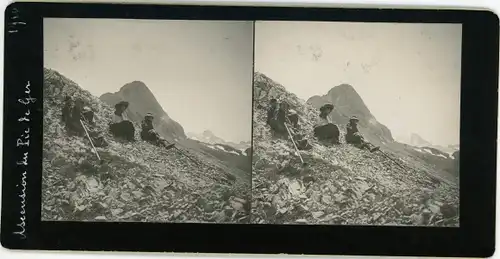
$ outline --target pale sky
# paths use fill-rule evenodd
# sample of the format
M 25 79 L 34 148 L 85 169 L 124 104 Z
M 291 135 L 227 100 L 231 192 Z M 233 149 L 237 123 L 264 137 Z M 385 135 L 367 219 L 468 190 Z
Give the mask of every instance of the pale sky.
M 461 55 L 461 25 L 453 24 L 409 24 L 391 23 L 287 22 L 257 22 L 255 26 L 255 70 L 263 73 L 284 86 L 291 92 L 305 100 L 314 95 L 325 95 L 332 87 L 345 83 L 352 85 L 356 90 L 377 120 L 389 128 L 397 140 L 408 138 L 411 133 L 416 133 L 434 144 L 446 145 L 459 143 Z
M 250 141 L 251 137 L 253 42 L 253 23 L 242 21 L 181 21 L 147 20 L 93 19 L 78 19 L 44 18 L 44 66 L 58 71 L 98 97 L 107 92 L 116 92 L 125 84 L 136 80 L 144 82 L 153 93 L 167 114 L 182 125 L 186 132 L 200 133 L 208 129 L 218 136 L 228 141 Z

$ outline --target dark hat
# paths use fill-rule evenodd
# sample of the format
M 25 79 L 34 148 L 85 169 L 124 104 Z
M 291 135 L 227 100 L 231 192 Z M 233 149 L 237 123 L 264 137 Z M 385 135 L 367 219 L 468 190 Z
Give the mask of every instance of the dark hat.
M 277 99 L 273 98 L 269 101 L 272 103 L 278 102 L 277 101 Z
M 126 101 L 121 101 L 115 105 L 115 109 L 118 109 L 119 107 L 123 107 L 127 108 L 129 105 L 130 104 Z
M 350 119 L 350 121 L 359 121 L 359 120 L 356 116 L 352 116 Z
M 333 110 L 334 109 L 334 105 L 330 104 L 326 104 L 320 107 L 320 111 L 325 111 L 323 110 L 329 109 Z
M 148 112 L 145 116 L 145 118 L 151 117 L 149 118 L 154 118 L 154 115 L 150 112 Z

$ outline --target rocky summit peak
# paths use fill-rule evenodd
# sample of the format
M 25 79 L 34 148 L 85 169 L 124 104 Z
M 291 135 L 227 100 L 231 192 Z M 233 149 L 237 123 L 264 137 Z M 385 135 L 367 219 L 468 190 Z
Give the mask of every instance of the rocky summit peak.
M 127 91 L 146 91 L 151 92 L 150 90 L 144 82 L 136 80 L 126 84 L 120 88 L 120 92 Z
M 394 140 L 390 131 L 386 126 L 378 122 L 367 107 L 362 98 L 357 92 L 353 86 L 348 84 L 342 84 L 332 88 L 324 95 L 317 95 L 313 96 L 307 100 L 307 103 L 318 109 L 326 103 L 332 103 L 335 107 L 330 116 L 333 122 L 340 124 L 347 124 L 351 116 L 357 116 L 360 121 L 360 129 L 367 137 L 371 141 L 378 143 L 395 141 Z
M 127 114 L 130 119 L 136 122 L 142 121 L 144 115 L 149 112 L 153 113 L 155 116 L 154 125 L 162 136 L 168 139 L 185 139 L 186 137 L 183 127 L 177 122 L 168 116 L 153 94 L 145 84 L 143 81 L 134 81 L 124 85 L 117 93 L 108 93 L 104 94 L 99 98 L 103 101 L 112 106 L 118 102 L 123 100 L 129 102 L 129 107 L 127 111 Z

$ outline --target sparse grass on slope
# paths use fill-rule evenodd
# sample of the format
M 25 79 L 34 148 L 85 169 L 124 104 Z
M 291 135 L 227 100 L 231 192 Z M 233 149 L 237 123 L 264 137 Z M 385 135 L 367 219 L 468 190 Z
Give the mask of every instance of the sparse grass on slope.
M 378 153 L 371 153 L 343 143 L 337 146 L 326 147 L 316 142 L 312 135 L 312 123 L 317 115 L 317 111 L 280 86 L 257 72 L 255 76 L 255 85 L 261 88 L 254 101 L 254 111 L 252 201 L 252 222 L 268 224 L 284 223 L 305 224 L 354 224 L 458 226 L 458 187 L 452 182 L 433 177 L 432 165 L 423 165 L 421 161 L 406 156 L 402 157 L 393 153 L 390 149 L 383 147 L 390 159 Z M 301 131 L 307 135 L 314 149 L 300 152 L 308 164 L 307 168 L 302 166 L 290 140 L 272 138 L 269 129 L 265 122 L 267 104 L 272 97 L 288 101 L 301 116 Z M 345 126 L 339 125 L 343 137 L 345 133 Z M 398 161 L 406 167 L 402 169 L 394 160 Z
M 44 126 L 42 220 L 87 221 L 103 220 L 110 221 L 185 222 L 247 222 L 249 218 L 248 212 L 249 182 L 230 180 L 227 176 L 231 174 L 230 168 L 217 166 L 216 161 L 207 167 L 209 161 L 195 150 L 184 149 L 197 163 L 192 162 L 175 149 L 165 150 L 142 141 L 131 143 L 116 141 L 107 132 L 108 125 L 112 112 L 111 108 L 86 91 L 82 90 L 73 82 L 54 71 L 46 69 L 44 80 Z M 87 139 L 80 137 L 69 137 L 60 120 L 63 99 L 66 95 L 82 98 L 96 111 L 95 118 L 99 130 L 104 133 L 109 146 L 97 149 L 104 163 L 98 161 Z

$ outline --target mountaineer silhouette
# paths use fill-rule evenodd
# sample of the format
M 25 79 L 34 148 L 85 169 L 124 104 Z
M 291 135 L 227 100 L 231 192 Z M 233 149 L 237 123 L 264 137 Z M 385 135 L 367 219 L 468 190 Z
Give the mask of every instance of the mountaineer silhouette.
M 340 132 L 337 126 L 330 121 L 329 115 L 334 109 L 334 105 L 330 104 L 326 104 L 320 107 L 320 112 L 319 117 L 314 127 L 314 136 L 319 140 L 323 142 L 334 144 L 340 144 L 339 138 Z
M 109 126 L 110 131 L 115 137 L 123 139 L 130 141 L 135 141 L 135 129 L 133 123 L 127 119 L 125 112 L 129 105 L 129 102 L 125 101 L 121 101 L 115 105 L 115 109 L 112 120 Z
M 154 116 L 152 113 L 147 113 L 144 119 L 141 123 L 142 130 L 140 134 L 141 134 L 141 139 L 148 142 L 153 144 L 156 145 L 166 147 L 164 148 L 169 149 L 174 148 L 175 144 L 170 144 L 158 134 L 159 133 L 155 131 L 153 124 Z
M 358 132 L 357 124 L 359 120 L 356 116 L 352 116 L 354 117 L 351 117 L 348 125 L 347 126 L 346 142 L 362 149 L 364 148 L 370 150 L 370 152 L 374 152 L 380 149 L 379 147 L 376 147 L 364 139 L 362 135 Z

